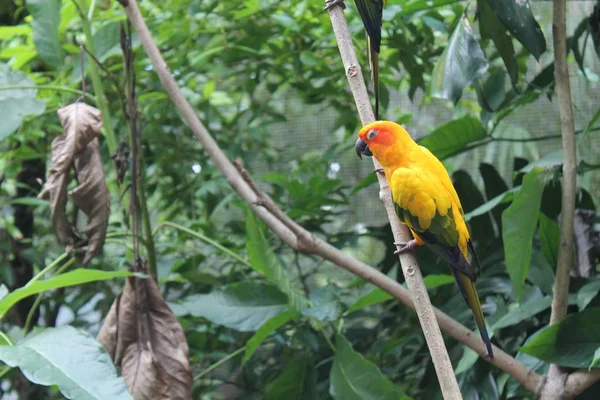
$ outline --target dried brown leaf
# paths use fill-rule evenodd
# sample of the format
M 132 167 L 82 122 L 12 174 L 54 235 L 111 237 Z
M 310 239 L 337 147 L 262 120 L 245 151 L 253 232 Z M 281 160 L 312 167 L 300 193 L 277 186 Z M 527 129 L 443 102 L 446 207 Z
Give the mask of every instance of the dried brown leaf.
M 90 141 L 82 151 L 75 156 L 75 169 L 79 185 L 69 192 L 77 207 L 85 213 L 88 218 L 88 225 L 81 231 L 86 234 L 88 239 L 87 243 L 88 247 L 82 263 L 85 265 L 89 263 L 94 256 L 100 253 L 103 247 L 108 226 L 108 222 L 110 213 L 110 200 L 102 163 L 96 141 Z
M 64 107 L 58 110 L 58 115 L 65 132 L 64 134 L 58 137 L 64 137 L 62 147 L 53 149 L 52 162 L 52 169 L 61 172 L 66 172 L 70 168 L 73 157 L 84 149 L 86 145 L 100 134 L 102 126 L 101 112 L 97 109 L 81 102 L 77 102 Z
M 163 299 L 153 278 L 143 279 L 130 276 L 122 293 L 115 301 L 98 336 L 98 340 L 110 353 L 116 365 L 121 367 L 121 371 L 128 388 L 135 400 L 192 399 L 192 380 L 188 358 L 189 352 L 185 336 L 180 324 Z

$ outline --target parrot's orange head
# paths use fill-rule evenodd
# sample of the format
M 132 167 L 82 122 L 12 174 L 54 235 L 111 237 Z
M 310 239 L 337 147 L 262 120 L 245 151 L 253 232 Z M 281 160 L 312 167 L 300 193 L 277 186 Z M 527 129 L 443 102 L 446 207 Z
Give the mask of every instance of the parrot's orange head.
M 362 155 L 371 156 L 375 156 L 380 163 L 385 167 L 387 155 L 391 151 L 396 151 L 401 148 L 403 143 L 407 144 L 413 141 L 403 127 L 393 122 L 387 121 L 377 121 L 366 125 L 358 132 L 358 139 L 355 145 L 355 151 L 361 159 Z

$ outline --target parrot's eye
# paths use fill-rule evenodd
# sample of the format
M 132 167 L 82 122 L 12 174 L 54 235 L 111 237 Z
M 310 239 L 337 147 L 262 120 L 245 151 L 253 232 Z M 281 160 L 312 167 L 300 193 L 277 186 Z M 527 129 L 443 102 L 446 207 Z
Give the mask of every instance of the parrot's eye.
M 375 130 L 370 130 L 367 134 L 366 136 L 368 140 L 372 140 L 376 137 L 378 132 Z

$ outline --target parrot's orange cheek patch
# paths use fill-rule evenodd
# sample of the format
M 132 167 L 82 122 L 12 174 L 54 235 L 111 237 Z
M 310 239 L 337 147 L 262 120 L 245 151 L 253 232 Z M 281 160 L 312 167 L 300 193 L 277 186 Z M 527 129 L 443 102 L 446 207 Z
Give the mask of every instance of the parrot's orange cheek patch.
M 394 142 L 394 136 L 391 132 L 387 131 L 380 131 L 379 133 L 373 141 L 382 146 L 391 146 Z

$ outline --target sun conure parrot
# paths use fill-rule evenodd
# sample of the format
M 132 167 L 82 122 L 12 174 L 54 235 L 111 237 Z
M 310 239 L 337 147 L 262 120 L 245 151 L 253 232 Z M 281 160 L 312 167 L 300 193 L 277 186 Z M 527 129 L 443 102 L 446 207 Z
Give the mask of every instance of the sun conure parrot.
M 374 88 L 375 100 L 375 118 L 379 119 L 379 64 L 378 60 L 380 51 L 382 23 L 382 10 L 386 0 L 354 0 L 365 28 L 367 36 L 367 54 L 369 61 L 369 67 Z M 335 5 L 339 5 L 345 8 L 344 0 L 327 0 L 325 9 L 329 9 Z
M 463 297 L 473 313 L 482 338 L 486 346 L 489 357 L 493 358 L 492 346 L 487 332 L 479 298 L 475 288 L 476 274 L 470 261 L 480 268 L 470 237 L 459 198 L 447 171 L 441 162 L 426 148 L 417 144 L 403 127 L 395 123 L 387 121 L 377 121 L 363 127 L 358 134 L 358 139 L 355 145 L 356 154 L 362 159 L 362 155 L 374 156 L 382 166 L 390 188 L 398 217 L 406 225 L 410 228 L 414 238 L 407 243 L 394 243 L 398 248 L 395 253 L 403 253 L 418 245 L 424 244 L 448 262 Z

